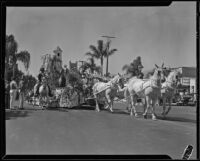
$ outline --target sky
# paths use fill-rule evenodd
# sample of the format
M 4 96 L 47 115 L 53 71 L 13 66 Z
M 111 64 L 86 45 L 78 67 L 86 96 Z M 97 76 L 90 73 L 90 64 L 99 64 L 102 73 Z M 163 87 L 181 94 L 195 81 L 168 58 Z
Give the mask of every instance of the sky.
M 42 64 L 41 56 L 45 54 L 53 54 L 53 50 L 58 46 L 63 50 L 63 64 L 69 64 L 69 61 L 75 62 L 81 60 L 87 60 L 86 52 L 90 51 L 89 45 L 97 45 L 98 40 L 106 40 L 102 35 L 115 36 L 111 43 L 111 48 L 115 48 L 118 50 L 109 60 L 109 72 L 113 74 L 119 73 L 123 73 L 122 68 L 125 64 L 130 64 L 137 56 L 141 56 L 144 71 L 154 68 L 156 64 L 160 66 L 164 62 L 165 66 L 175 67 L 188 66 L 196 67 L 196 2 L 173 2 L 170 6 L 166 7 L 7 7 L 6 24 L 6 35 L 13 34 L 19 46 L 17 51 L 26 50 L 31 54 L 31 62 L 29 70 L 33 77 L 37 75 Z M 19 69 L 24 71 L 23 65 L 19 62 Z M 105 74 L 106 59 L 104 61 L 104 72 Z M 99 65 L 100 61 L 96 59 L 96 63 Z

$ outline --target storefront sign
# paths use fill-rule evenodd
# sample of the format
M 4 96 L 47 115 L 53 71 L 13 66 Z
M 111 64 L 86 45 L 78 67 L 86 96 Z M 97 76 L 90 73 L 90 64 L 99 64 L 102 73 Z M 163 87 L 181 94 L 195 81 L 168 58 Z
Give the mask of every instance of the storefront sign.
M 190 84 L 190 79 L 188 78 L 183 78 L 182 81 L 182 85 L 186 85 L 189 86 Z

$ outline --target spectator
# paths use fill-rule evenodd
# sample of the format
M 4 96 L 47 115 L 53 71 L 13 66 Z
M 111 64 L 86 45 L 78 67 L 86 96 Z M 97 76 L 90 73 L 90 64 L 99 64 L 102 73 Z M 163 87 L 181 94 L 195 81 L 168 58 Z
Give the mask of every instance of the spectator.
M 9 94 L 10 89 L 10 85 L 8 81 L 5 81 L 5 104 L 6 108 L 9 108 L 10 107 L 9 102 L 10 97 Z
M 17 85 L 15 76 L 14 78 L 13 76 L 11 80 L 12 80 L 10 83 L 10 109 L 15 109 L 14 104 L 14 103 L 16 99 Z
M 22 76 L 19 82 L 19 109 L 23 109 L 24 107 L 23 108 L 24 100 L 25 86 L 24 81 L 24 77 Z

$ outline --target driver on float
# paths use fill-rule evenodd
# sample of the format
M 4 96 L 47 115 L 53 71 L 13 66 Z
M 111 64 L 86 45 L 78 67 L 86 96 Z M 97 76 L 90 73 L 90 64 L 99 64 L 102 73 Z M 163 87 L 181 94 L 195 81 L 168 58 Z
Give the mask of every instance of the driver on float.
M 43 77 L 44 79 L 45 77 L 45 72 L 43 71 L 45 71 L 43 67 L 39 69 L 41 70 L 40 71 L 37 77 L 38 79 L 37 85 L 36 88 L 37 89 L 36 92 L 36 96 L 40 95 L 39 94 L 39 88 L 42 84 Z M 49 89 L 49 96 L 52 97 L 52 95 L 51 90 L 49 85 L 47 83 L 47 85 Z

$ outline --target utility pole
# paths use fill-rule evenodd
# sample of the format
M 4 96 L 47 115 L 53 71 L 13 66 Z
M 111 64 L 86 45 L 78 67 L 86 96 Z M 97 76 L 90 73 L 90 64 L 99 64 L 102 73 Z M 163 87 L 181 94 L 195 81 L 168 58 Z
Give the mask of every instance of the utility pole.
M 108 53 L 111 41 L 112 38 L 116 38 L 117 37 L 109 36 L 101 36 L 107 39 L 108 46 L 107 49 L 107 58 L 106 71 L 106 76 L 108 76 L 108 57 L 109 59 Z

